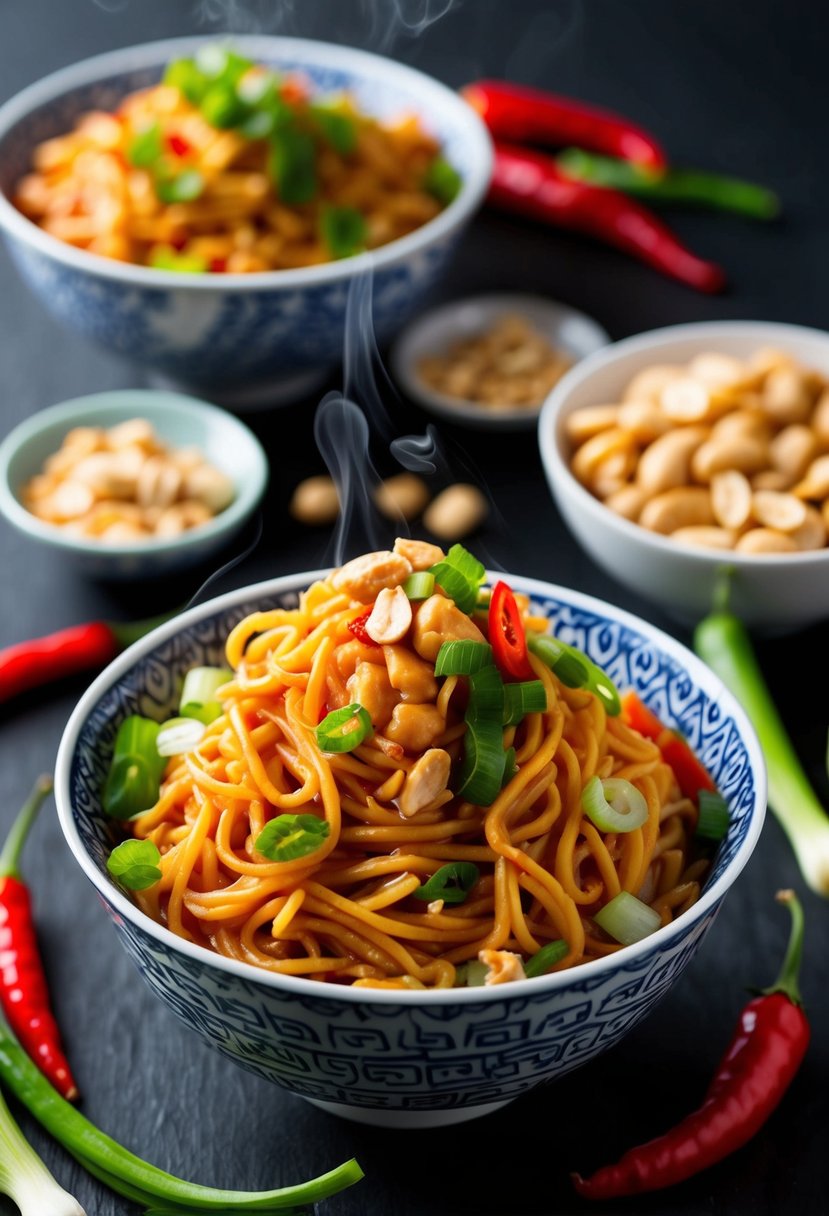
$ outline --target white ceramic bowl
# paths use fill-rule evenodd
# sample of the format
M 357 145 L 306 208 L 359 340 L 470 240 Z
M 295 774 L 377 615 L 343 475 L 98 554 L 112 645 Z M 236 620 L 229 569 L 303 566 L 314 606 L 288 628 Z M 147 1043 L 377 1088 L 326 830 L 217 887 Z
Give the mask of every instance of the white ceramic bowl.
M 576 480 L 569 467 L 564 421 L 568 414 L 581 406 L 618 401 L 625 386 L 637 372 L 654 363 L 685 363 L 699 353 L 713 350 L 745 358 L 763 346 L 786 350 L 797 360 L 829 377 L 829 333 L 796 325 L 747 321 L 726 321 L 678 325 L 652 331 L 614 343 L 573 368 L 553 390 L 542 408 L 538 424 L 539 446 L 548 484 L 563 519 L 591 557 L 613 578 L 659 606 L 684 623 L 694 623 L 710 610 L 715 586 L 724 565 L 733 568 L 731 606 L 747 624 L 771 631 L 801 627 L 829 616 L 829 548 L 795 554 L 755 555 L 709 550 L 677 542 L 632 523 L 607 508 Z
M 321 379 L 342 355 L 344 318 L 350 282 L 370 264 L 374 274 L 375 325 L 380 342 L 391 338 L 442 274 L 456 242 L 484 196 L 492 167 L 491 140 L 479 115 L 453 90 L 404 64 L 351 48 L 295 38 L 239 36 L 232 43 L 243 55 L 281 71 L 302 73 L 320 93 L 349 92 L 363 111 L 382 118 L 415 112 L 462 176 L 462 188 L 454 201 L 429 223 L 369 254 L 305 268 L 239 275 L 183 274 L 122 263 L 80 250 L 54 238 L 23 216 L 10 202 L 16 181 L 28 170 L 36 143 L 69 130 L 78 116 L 89 109 L 112 109 L 125 94 L 157 82 L 170 59 L 191 55 L 210 38 L 200 36 L 158 42 L 106 53 L 62 70 L 25 89 L 0 108 L 0 224 L 20 272 L 51 312 L 84 335 L 199 394 L 239 403 L 296 398 Z
M 391 349 L 390 362 L 397 381 L 407 396 L 429 411 L 449 421 L 475 429 L 513 431 L 534 429 L 542 404 L 534 407 L 484 406 L 473 401 L 456 398 L 430 388 L 417 372 L 418 364 L 423 357 L 442 353 L 455 343 L 481 334 L 502 318 L 509 315 L 522 315 L 554 347 L 577 361 L 610 343 L 610 336 L 592 318 L 564 303 L 532 295 L 504 292 L 470 297 L 453 301 L 428 311 L 408 325 Z
M 228 630 L 250 611 L 296 605 L 298 592 L 320 574 L 299 574 L 236 591 L 184 613 L 132 646 L 99 676 L 80 701 L 65 730 L 57 760 L 55 788 L 59 817 L 67 842 L 109 913 L 121 943 L 150 987 L 173 1013 L 211 1046 L 258 1075 L 278 1083 L 333 1113 L 386 1127 L 441 1126 L 487 1114 L 535 1086 L 566 1074 L 604 1051 L 640 1022 L 680 976 L 711 926 L 722 900 L 749 858 L 759 836 L 765 809 L 765 772 L 760 748 L 744 713 L 716 676 L 683 646 L 655 628 L 605 603 L 549 584 L 510 576 L 510 584 L 554 621 L 555 631 L 603 665 L 620 688 L 634 688 L 661 717 L 679 728 L 710 771 L 730 806 L 730 824 L 699 901 L 673 922 L 634 946 L 565 972 L 488 988 L 400 992 L 351 988 L 271 973 L 221 956 L 186 941 L 145 916 L 107 874 L 106 859 L 117 840 L 116 826 L 104 816 L 99 799 L 120 721 L 138 711 L 161 720 L 176 708 L 183 674 L 193 665 L 221 662 Z
M 56 548 L 89 576 L 112 579 L 135 579 L 167 574 L 206 559 L 231 541 L 256 509 L 268 483 L 268 462 L 263 449 L 250 429 L 227 412 L 200 400 L 170 392 L 150 390 L 116 390 L 82 397 L 42 410 L 15 427 L 0 445 L 0 514 L 31 539 Z M 111 427 L 135 417 L 147 418 L 165 444 L 176 448 L 197 447 L 208 461 L 231 478 L 237 490 L 233 502 L 210 521 L 172 538 L 117 544 L 76 537 L 37 518 L 23 506 L 20 496 L 22 486 L 42 469 L 45 460 L 59 449 L 66 433 L 77 426 Z

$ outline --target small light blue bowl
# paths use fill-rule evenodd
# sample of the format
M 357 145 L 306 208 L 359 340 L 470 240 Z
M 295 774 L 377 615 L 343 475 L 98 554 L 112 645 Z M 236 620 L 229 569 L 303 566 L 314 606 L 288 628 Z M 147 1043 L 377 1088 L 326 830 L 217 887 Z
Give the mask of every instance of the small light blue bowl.
M 262 498 L 268 481 L 268 461 L 262 446 L 247 426 L 225 411 L 200 400 L 174 392 L 138 389 L 109 391 L 83 396 L 41 411 L 19 424 L 0 444 L 0 511 L 10 523 L 34 540 L 52 546 L 73 562 L 79 570 L 95 578 L 126 580 L 166 575 L 207 559 L 231 541 L 249 519 Z M 146 418 L 166 445 L 176 448 L 193 447 L 200 449 L 208 462 L 230 476 L 237 490 L 233 502 L 212 520 L 175 537 L 132 544 L 114 544 L 76 537 L 35 517 L 21 504 L 20 492 L 27 481 L 42 470 L 45 460 L 59 449 L 68 430 L 81 426 L 111 427 L 135 417 Z
M 298 595 L 319 573 L 294 575 L 233 592 L 182 614 L 136 643 L 106 669 L 83 696 L 65 730 L 57 759 L 55 791 L 61 826 L 73 854 L 100 896 L 123 946 L 156 996 L 209 1045 L 255 1074 L 279 1084 L 328 1111 L 364 1123 L 404 1128 L 445 1126 L 487 1114 L 541 1084 L 564 1076 L 615 1044 L 650 1012 L 686 969 L 713 923 L 722 900 L 750 857 L 762 828 L 766 799 L 765 769 L 759 745 L 745 714 L 715 674 L 681 644 L 650 625 L 601 601 L 546 583 L 510 576 L 511 587 L 528 595 L 536 611 L 551 618 L 559 635 L 586 651 L 623 689 L 632 688 L 666 721 L 680 728 L 730 804 L 730 823 L 699 901 L 673 922 L 637 944 L 566 972 L 485 988 L 401 992 L 350 988 L 266 972 L 187 942 L 145 916 L 107 874 L 106 858 L 119 837 L 102 811 L 100 797 L 120 721 L 136 712 L 162 720 L 176 709 L 183 675 L 193 665 L 222 663 L 227 632 L 249 612 L 296 605 Z
M 17 94 L 0 109 L 0 224 L 19 272 L 50 311 L 69 326 L 171 382 L 211 398 L 244 405 L 299 397 L 323 379 L 342 354 L 349 283 L 371 267 L 374 277 L 374 321 L 379 341 L 390 340 L 440 277 L 460 235 L 481 202 L 489 182 L 492 162 L 491 140 L 480 117 L 455 91 L 408 66 L 359 50 L 307 40 L 261 36 L 237 36 L 232 43 L 243 55 L 284 72 L 302 73 L 320 93 L 349 92 L 363 111 L 383 119 L 415 112 L 463 178 L 458 197 L 432 221 L 369 254 L 305 268 L 248 274 L 183 274 L 122 263 L 77 249 L 52 237 L 20 213 L 11 202 L 16 182 L 30 169 L 33 149 L 40 141 L 69 131 L 78 117 L 90 109 L 111 110 L 125 94 L 157 82 L 170 59 L 194 54 L 206 37 L 175 39 L 105 53 L 55 73 Z

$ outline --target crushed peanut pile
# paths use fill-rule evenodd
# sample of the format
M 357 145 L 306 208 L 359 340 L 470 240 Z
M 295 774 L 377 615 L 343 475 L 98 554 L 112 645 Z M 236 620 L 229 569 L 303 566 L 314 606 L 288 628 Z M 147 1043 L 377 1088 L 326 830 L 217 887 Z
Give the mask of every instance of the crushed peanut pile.
M 495 408 L 500 407 L 529 408 L 539 406 L 556 383 L 572 365 L 572 358 L 551 346 L 526 318 L 519 315 L 504 315 L 483 333 L 455 342 L 443 353 L 422 358 L 417 365 L 418 375 L 429 388 L 454 398 L 471 401 L 484 407 Z
M 164 445 L 147 420 L 135 417 L 110 429 L 80 426 L 68 432 L 58 452 L 47 458 L 42 471 L 22 488 L 21 499 L 25 507 L 38 518 L 76 536 L 112 544 L 139 543 L 154 539 L 167 539 L 204 524 L 225 509 L 235 497 L 235 485 L 227 475 L 207 462 L 196 448 L 172 449 Z
M 610 509 L 641 526 L 687 544 L 757 555 L 801 552 L 826 547 L 829 534 L 829 379 L 799 364 L 785 351 L 761 348 L 744 361 L 716 351 L 698 354 L 686 365 L 658 364 L 643 369 L 628 383 L 619 402 L 578 407 L 564 419 L 565 434 L 571 446 L 570 466 L 577 479 Z

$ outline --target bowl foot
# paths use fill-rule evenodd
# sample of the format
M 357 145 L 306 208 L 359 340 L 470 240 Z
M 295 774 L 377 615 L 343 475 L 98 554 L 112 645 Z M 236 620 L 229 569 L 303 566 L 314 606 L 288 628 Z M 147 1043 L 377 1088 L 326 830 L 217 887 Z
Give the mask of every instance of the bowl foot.
M 441 1110 L 412 1111 L 377 1109 L 337 1103 L 310 1098 L 305 1098 L 309 1103 L 331 1114 L 362 1124 L 400 1129 L 431 1129 L 470 1121 L 495 1112 L 508 1104 L 511 1099 L 499 1102 Z
M 329 376 L 330 368 L 321 366 L 233 388 L 214 388 L 180 379 L 162 372 L 152 371 L 147 372 L 147 380 L 151 388 L 181 392 L 207 400 L 232 411 L 264 410 L 269 408 L 295 404 L 311 394 L 325 383 Z

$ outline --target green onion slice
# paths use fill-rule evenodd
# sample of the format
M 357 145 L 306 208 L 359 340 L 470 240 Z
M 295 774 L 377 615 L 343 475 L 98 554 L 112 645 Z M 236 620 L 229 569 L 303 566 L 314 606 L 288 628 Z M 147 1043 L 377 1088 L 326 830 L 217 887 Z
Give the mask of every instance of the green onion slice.
M 504 788 L 513 777 L 517 775 L 519 768 L 516 761 L 516 749 L 511 746 L 506 750 L 505 754 L 504 773 L 502 779 L 502 788 Z
M 501 789 L 506 761 L 506 755 L 503 745 L 503 737 L 501 723 L 486 718 L 468 723 L 464 738 L 464 756 L 459 776 L 458 796 L 478 806 L 491 806 Z
M 563 684 L 572 688 L 584 688 L 594 693 L 603 704 L 608 715 L 617 716 L 621 711 L 621 701 L 616 687 L 607 675 L 581 651 L 550 635 L 540 635 L 527 632 L 527 647 L 550 668 Z
M 317 190 L 316 161 L 316 148 L 311 136 L 292 127 L 286 127 L 277 131 L 272 142 L 268 165 L 269 172 L 280 199 L 287 204 L 301 204 L 313 200 Z
M 200 47 L 195 56 L 195 65 L 202 75 L 211 80 L 234 85 L 254 66 L 253 62 L 222 45 L 213 43 Z
M 168 203 L 188 202 L 199 198 L 205 187 L 205 182 L 201 173 L 195 169 L 187 169 L 173 176 L 159 175 L 155 183 L 156 194 L 161 201 Z
M 217 83 L 210 86 L 201 99 L 200 107 L 203 118 L 212 126 L 223 130 L 233 128 L 250 116 L 250 107 L 242 100 L 233 86 L 228 83 Z
M 311 814 L 281 814 L 268 822 L 256 839 L 254 846 L 256 851 L 272 861 L 289 861 L 303 857 L 317 850 L 330 833 L 330 826 L 327 821 Z
M 429 902 L 440 899 L 445 903 L 454 905 L 463 903 L 479 878 L 479 871 L 477 866 L 469 862 L 450 862 L 440 868 L 423 884 L 413 892 L 415 898 Z
M 205 273 L 208 269 L 208 264 L 206 259 L 198 255 L 180 253 L 171 247 L 165 246 L 160 246 L 153 249 L 150 256 L 149 263 L 154 268 L 173 271 L 181 273 Z
M 629 945 L 645 938 L 661 927 L 661 918 L 657 912 L 628 892 L 622 891 L 593 916 L 593 920 L 610 936 L 623 945 Z
M 484 668 L 493 666 L 493 655 L 491 646 L 485 642 L 480 642 L 470 639 L 443 642 L 435 662 L 435 676 L 463 675 L 469 676 Z
M 698 796 L 699 815 L 695 836 L 716 842 L 721 841 L 727 833 L 730 819 L 728 806 L 724 798 L 719 793 L 700 789 Z
M 581 798 L 582 808 L 587 816 L 600 831 L 626 833 L 641 827 L 648 820 L 648 807 L 644 795 L 630 782 L 621 778 L 609 778 L 602 780 L 595 774 L 584 787 Z
M 486 575 L 484 566 L 470 553 L 459 544 L 455 544 L 450 549 L 445 558 L 430 568 L 438 584 L 453 599 L 460 610 L 468 614 L 474 610 L 477 604 L 480 586 Z
M 107 860 L 107 867 L 110 873 L 125 887 L 131 890 L 143 890 L 157 883 L 163 877 L 159 865 L 161 856 L 157 846 L 149 840 L 129 839 L 118 845 L 112 852 Z
M 192 751 L 197 747 L 204 735 L 206 727 L 204 722 L 195 717 L 182 716 L 171 719 L 164 723 L 160 729 L 157 738 L 157 748 L 159 755 L 165 757 L 182 754 Z
M 442 205 L 447 206 L 456 198 L 462 187 L 463 181 L 457 170 L 442 156 L 438 155 L 431 163 L 426 172 L 423 183 L 425 189 L 435 197 Z
M 314 123 L 325 141 L 341 155 L 347 156 L 355 149 L 357 141 L 357 124 L 351 116 L 343 113 L 336 108 L 336 103 L 317 103 L 310 106 L 310 110 Z
M 323 209 L 320 219 L 320 234 L 328 249 L 334 258 L 345 258 L 356 254 L 365 250 L 368 237 L 367 223 L 361 212 L 355 208 L 346 206 L 328 206 Z
M 132 140 L 127 149 L 127 158 L 135 167 L 149 168 L 156 164 L 162 156 L 164 149 L 163 136 L 160 124 L 156 121 L 140 130 Z
M 356 702 L 343 708 L 330 712 L 316 728 L 315 733 L 318 745 L 323 752 L 334 753 L 349 752 L 353 750 L 373 734 L 373 727 L 367 710 Z
M 111 766 L 105 783 L 102 800 L 105 812 L 113 818 L 126 819 L 139 814 L 153 806 L 158 799 L 160 784 L 166 761 L 157 751 L 158 723 L 134 714 L 122 722 L 117 733 Z
M 207 726 L 222 714 L 222 707 L 216 696 L 219 688 L 233 679 L 233 672 L 229 667 L 194 667 L 185 675 L 180 698 L 179 711 L 180 717 L 195 718 Z
M 529 713 L 544 712 L 547 708 L 547 700 L 546 691 L 543 684 L 540 680 L 535 680 L 515 683 L 508 683 L 504 685 L 504 725 L 517 725 Z
M 526 977 L 533 978 L 543 975 L 566 956 L 569 950 L 567 942 L 563 940 L 548 941 L 544 946 L 524 964 L 524 970 Z
M 435 583 L 434 575 L 427 571 L 420 571 L 407 576 L 402 585 L 404 592 L 410 600 L 425 600 L 433 594 Z
M 187 99 L 194 105 L 198 105 L 209 85 L 209 81 L 196 65 L 192 59 L 179 59 L 171 62 L 166 69 L 163 80 L 165 84 L 178 88 Z
M 490 969 L 478 959 L 471 959 L 457 967 L 456 972 L 455 987 L 466 987 L 483 986 Z
M 472 674 L 469 678 L 469 701 L 465 717 L 468 724 L 477 722 L 483 719 L 492 720 L 499 728 L 503 725 L 504 711 L 504 684 L 500 673 L 494 665 L 489 665 Z

